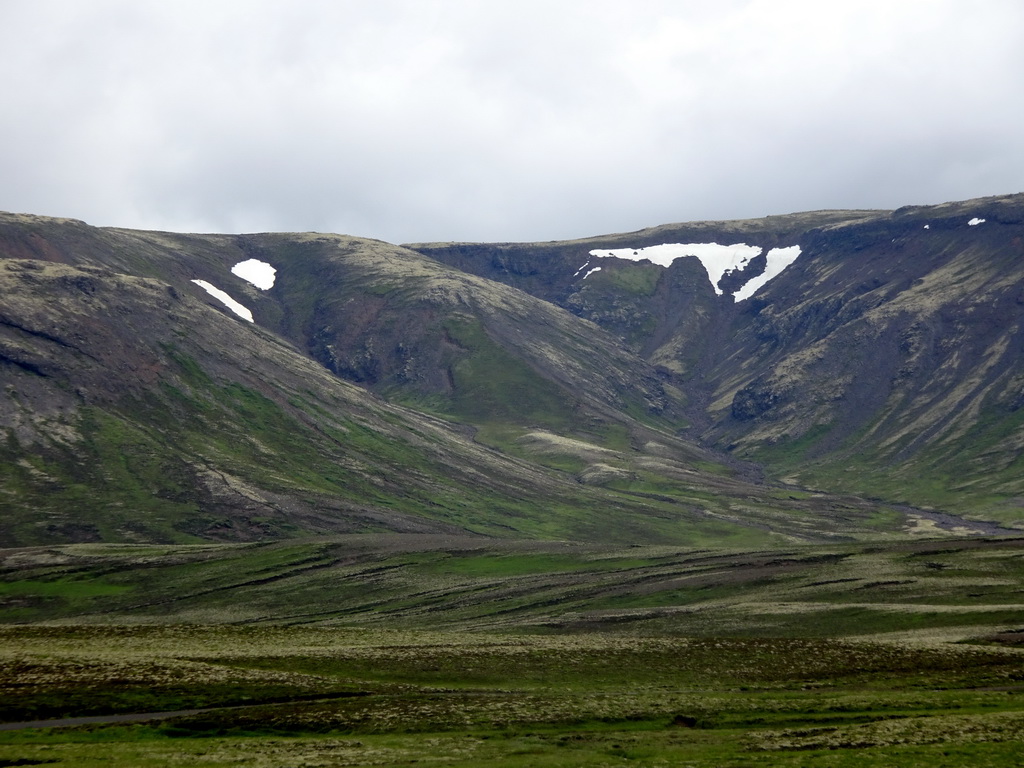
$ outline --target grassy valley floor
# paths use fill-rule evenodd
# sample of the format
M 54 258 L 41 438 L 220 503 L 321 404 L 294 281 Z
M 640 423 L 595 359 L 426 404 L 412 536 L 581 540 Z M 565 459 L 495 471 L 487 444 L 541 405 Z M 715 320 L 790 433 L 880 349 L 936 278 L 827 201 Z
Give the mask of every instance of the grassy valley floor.
M 0 731 L 0 765 L 107 766 L 542 766 L 1016 766 L 1024 753 L 1024 578 L 1024 542 L 1007 538 L 836 545 L 760 552 L 610 548 L 484 541 L 448 541 L 413 549 L 408 538 L 375 541 L 335 540 L 331 568 L 322 564 L 323 544 L 184 548 L 84 546 L 3 551 L 0 641 L 0 722 L 188 710 L 204 710 L 140 723 L 105 723 Z M 235 611 L 215 609 L 228 593 L 238 604 Z

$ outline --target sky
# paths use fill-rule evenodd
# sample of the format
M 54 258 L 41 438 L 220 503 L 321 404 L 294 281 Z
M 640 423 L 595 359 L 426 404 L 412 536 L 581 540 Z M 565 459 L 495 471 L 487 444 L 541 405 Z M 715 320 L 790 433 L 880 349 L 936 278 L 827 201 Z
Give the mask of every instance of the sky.
M 743 218 L 826 208 L 892 208 L 1024 191 L 1024 4 L 1017 0 L 542 0 L 0 0 L 0 210 L 82 219 L 95 225 L 191 232 L 323 231 L 371 237 L 393 242 L 558 240 L 628 231 L 666 223 Z

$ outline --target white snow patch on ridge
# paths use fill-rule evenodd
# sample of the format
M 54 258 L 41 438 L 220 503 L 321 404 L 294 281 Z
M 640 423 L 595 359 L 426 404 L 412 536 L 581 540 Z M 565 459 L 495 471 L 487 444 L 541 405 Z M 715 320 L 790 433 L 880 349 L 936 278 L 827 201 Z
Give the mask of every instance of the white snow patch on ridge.
M 250 322 L 254 322 L 252 312 L 247 308 L 235 300 L 225 292 L 221 290 L 204 280 L 195 279 L 191 281 L 205 290 L 212 296 L 220 301 L 238 316 Z
M 985 223 L 986 219 L 975 217 L 968 221 L 968 226 L 976 226 L 982 223 Z
M 232 273 L 246 280 L 261 290 L 268 290 L 274 285 L 276 274 L 276 269 L 268 263 L 255 259 L 250 259 L 236 264 L 231 269 Z
M 631 248 L 591 250 L 590 255 L 597 258 L 615 257 L 635 261 L 648 260 L 657 265 L 668 267 L 678 258 L 693 256 L 700 260 L 706 271 L 713 288 L 718 295 L 724 295 L 718 284 L 726 273 L 744 270 L 751 260 L 762 252 L 763 248 L 742 243 L 727 245 L 712 243 L 694 243 L 688 244 L 674 243 L 651 246 L 637 249 Z M 767 254 L 768 264 L 764 273 L 748 281 L 740 290 L 733 293 L 734 300 L 738 302 L 750 297 L 753 293 L 795 261 L 801 252 L 799 246 L 771 249 Z
M 582 279 L 585 279 L 595 272 L 600 271 L 601 271 L 602 267 L 598 266 L 591 269 L 584 275 Z
M 799 257 L 801 250 L 798 245 L 771 249 L 767 255 L 767 264 L 764 272 L 748 281 L 740 290 L 733 293 L 734 301 L 738 302 L 750 297 L 760 288 L 790 265 Z
M 667 268 L 675 259 L 687 256 L 695 256 L 702 262 L 717 293 L 723 293 L 717 287 L 718 282 L 726 271 L 743 268 L 753 258 L 761 252 L 761 247 L 738 244 L 725 246 L 715 243 L 681 244 L 676 243 L 659 245 L 636 249 L 628 248 L 590 251 L 591 255 L 600 258 L 614 257 L 636 261 L 649 260 L 653 263 Z

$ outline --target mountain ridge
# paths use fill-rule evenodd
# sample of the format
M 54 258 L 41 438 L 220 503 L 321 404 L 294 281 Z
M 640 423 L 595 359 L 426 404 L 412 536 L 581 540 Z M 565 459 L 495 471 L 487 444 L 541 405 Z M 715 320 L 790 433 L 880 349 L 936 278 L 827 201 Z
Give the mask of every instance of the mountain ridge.
M 389 244 L 382 241 L 318 233 L 203 235 L 135 231 L 30 215 L 0 214 L 0 368 L 6 388 L 0 419 L 6 437 L 2 539 L 10 545 L 63 540 L 243 540 L 374 530 L 656 542 L 814 540 L 899 534 L 921 506 L 1020 528 L 1023 379 L 1020 358 L 1024 194 L 892 211 L 820 211 L 750 220 L 667 225 L 621 234 L 542 244 Z M 725 241 L 743 236 L 762 250 L 800 245 L 800 257 L 744 301 L 733 301 L 728 290 L 765 268 L 756 259 L 712 285 L 700 260 L 680 257 L 667 266 L 605 257 L 601 271 L 579 277 L 591 249 Z M 276 269 L 275 284 L 264 290 L 232 273 L 232 266 L 251 258 Z M 253 324 L 235 317 L 194 281 L 217 286 L 252 311 Z
M 778 443 L 796 444 L 836 420 L 851 422 L 815 439 L 819 455 L 852 439 L 858 412 L 878 413 L 882 406 L 872 402 L 901 371 L 923 382 L 933 381 L 949 360 L 922 361 L 910 336 L 900 341 L 901 326 L 931 328 L 934 336 L 948 331 L 935 328 L 935 316 L 985 317 L 988 326 L 1008 328 L 1000 371 L 1008 389 L 964 408 L 992 410 L 995 399 L 1016 402 L 1017 348 L 1020 229 L 1024 216 L 1024 197 L 1013 194 L 931 206 L 909 206 L 892 211 L 859 211 L 847 219 L 841 212 L 826 212 L 827 222 L 804 213 L 778 219 L 817 224 L 797 236 L 787 230 L 787 242 L 801 245 L 802 256 L 749 299 L 736 304 L 711 296 L 696 264 L 688 265 L 689 304 L 680 309 L 679 260 L 667 269 L 651 265 L 615 264 L 620 285 L 643 270 L 654 273 L 651 290 L 637 301 L 610 283 L 591 282 L 551 298 L 614 330 L 647 360 L 670 370 L 695 390 L 710 413 L 696 415 L 713 446 L 773 465 Z M 645 247 L 660 242 L 749 242 L 754 234 L 763 248 L 779 244 L 768 227 L 769 218 L 735 223 L 672 225 L 557 245 L 544 244 L 547 254 L 581 259 L 590 245 Z M 518 277 L 507 278 L 495 251 L 512 251 L 525 259 L 530 246 L 424 247 L 430 254 L 493 278 L 525 285 Z M 841 369 L 837 360 L 851 348 L 852 321 L 869 312 L 870 321 L 887 329 L 875 335 L 888 340 L 882 349 L 859 344 L 865 356 Z M 922 487 L 903 500 L 969 510 L 978 497 L 966 501 Z M 879 384 L 859 384 L 849 393 L 836 382 L 862 365 L 861 380 L 880 365 L 892 369 Z M 1010 448 L 1001 456 L 1001 494 L 1018 495 L 1020 489 L 1011 484 L 1018 450 Z M 801 378 L 805 384 L 797 386 L 792 373 L 827 350 L 837 361 Z M 517 264 L 517 274 L 528 273 L 535 284 L 551 284 L 537 259 Z M 883 476 L 889 468 L 883 461 L 868 473 L 891 494 L 894 484 Z M 990 349 L 992 342 L 969 335 L 955 342 L 961 348 Z M 1019 519 L 1013 509 L 983 501 L 986 513 Z M 864 493 L 870 489 L 839 477 L 843 488 Z M 992 289 L 972 304 L 968 287 Z M 926 449 L 950 435 L 948 431 L 920 442 Z M 986 417 L 1003 425 L 1007 440 L 1014 429 L 999 415 Z M 930 476 L 951 472 L 947 465 L 927 467 Z M 784 457 L 774 472 L 783 474 L 795 462 Z M 918 419 L 943 421 L 937 410 Z M 909 397 L 933 398 L 937 395 L 914 391 Z M 815 479 L 834 482 L 827 469 Z M 982 309 L 985 303 L 1002 302 L 1000 309 Z M 821 384 L 815 393 L 807 389 L 807 381 Z M 920 469 L 912 461 L 904 476 Z M 870 454 L 887 446 L 868 445 Z M 924 436 L 927 425 L 921 423 L 916 431 Z M 999 260 L 1002 277 L 992 271 Z M 936 343 L 954 345 L 949 337 Z

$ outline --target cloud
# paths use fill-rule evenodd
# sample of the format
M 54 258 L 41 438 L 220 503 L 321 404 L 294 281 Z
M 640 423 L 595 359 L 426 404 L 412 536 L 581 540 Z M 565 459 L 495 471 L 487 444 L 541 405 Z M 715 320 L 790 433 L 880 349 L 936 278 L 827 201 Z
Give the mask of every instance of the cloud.
M 201 231 L 324 230 L 377 237 L 393 241 L 555 239 L 627 230 L 670 221 L 746 217 L 825 207 L 889 207 L 1019 191 L 1024 187 L 1024 138 L 1021 134 L 1024 8 L 1013 0 L 812 3 L 800 0 L 665 2 L 390 0 L 374 2 L 130 0 L 8 0 L 0 6 L 0 74 L 7 85 L 0 120 L 0 209 L 82 218 L 96 224 Z

